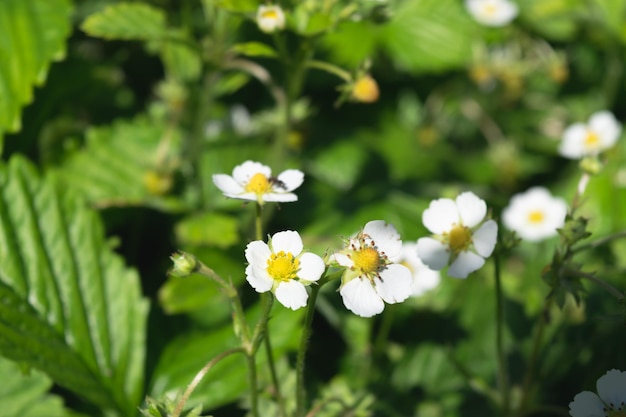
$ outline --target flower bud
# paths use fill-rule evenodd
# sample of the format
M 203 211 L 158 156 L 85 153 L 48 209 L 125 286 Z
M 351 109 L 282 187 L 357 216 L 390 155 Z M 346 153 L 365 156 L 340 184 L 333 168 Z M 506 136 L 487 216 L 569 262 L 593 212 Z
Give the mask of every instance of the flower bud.
M 354 100 L 360 102 L 367 103 L 371 103 L 377 101 L 379 97 L 379 88 L 377 82 L 369 75 L 365 75 L 356 80 L 356 81 L 353 85 L 351 95 Z
M 258 9 L 256 19 L 259 29 L 265 33 L 273 33 L 284 28 L 285 26 L 285 15 L 282 9 L 276 5 L 261 5 Z
M 174 264 L 172 269 L 169 272 L 170 275 L 177 277 L 185 277 L 190 275 L 195 272 L 200 268 L 200 264 L 196 258 L 192 255 L 182 251 L 172 254 L 170 257 Z

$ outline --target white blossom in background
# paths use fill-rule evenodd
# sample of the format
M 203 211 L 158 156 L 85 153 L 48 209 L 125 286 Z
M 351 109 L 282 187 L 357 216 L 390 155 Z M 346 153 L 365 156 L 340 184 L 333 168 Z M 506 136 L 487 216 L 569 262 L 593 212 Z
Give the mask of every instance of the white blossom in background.
M 509 229 L 515 231 L 520 238 L 530 241 L 537 241 L 557 235 L 557 229 L 563 227 L 567 211 L 567 203 L 561 198 L 553 197 L 549 191 L 543 187 L 533 187 L 523 193 L 517 194 L 512 197 L 507 207 L 503 210 L 502 219 L 505 226 Z
M 266 202 L 290 202 L 297 201 L 297 195 L 291 192 L 301 185 L 304 179 L 304 175 L 301 171 L 294 169 L 290 169 L 283 172 L 274 178 L 270 168 L 258 162 L 251 161 L 247 161 L 242 164 L 235 167 L 232 176 L 224 174 L 217 174 L 213 175 L 213 182 L 222 192 L 227 197 L 237 199 L 256 201 L 262 205 Z
M 596 386 L 597 390 L 597 394 L 589 391 L 584 391 L 576 395 L 573 400 L 569 405 L 569 412 L 572 417 L 626 417 L 626 372 L 613 369 L 598 379 Z
M 500 27 L 509 24 L 518 14 L 518 7 L 514 2 L 507 0 L 466 0 L 465 3 L 466 8 L 476 21 L 484 25 L 494 27 Z
M 485 220 L 487 212 L 486 202 L 470 192 L 464 192 L 454 200 L 445 198 L 434 200 L 423 213 L 422 220 L 425 227 L 435 235 L 418 239 L 417 246 L 418 255 L 424 264 L 434 270 L 440 270 L 449 265 L 447 273 L 451 277 L 464 278 L 484 265 L 485 259 L 493 252 L 497 238 L 497 223 L 492 220 Z
M 249 263 L 245 271 L 247 280 L 254 289 L 260 293 L 272 291 L 281 304 L 293 310 L 306 306 L 308 295 L 305 286 L 319 280 L 325 269 L 324 261 L 317 255 L 307 252 L 303 252 L 303 245 L 300 235 L 295 231 L 283 231 L 273 235 L 267 244 L 261 240 L 250 242 L 247 246 L 245 252 L 246 259 Z
M 411 271 L 406 267 L 391 260 L 397 258 L 402 248 L 402 242 L 399 234 L 394 226 L 381 220 L 369 221 L 362 230 L 348 240 L 344 249 L 332 255 L 331 260 L 346 268 L 342 278 L 340 293 L 347 309 L 362 317 L 370 317 L 380 313 L 384 310 L 384 302 L 391 304 L 405 301 L 412 293 L 412 278 Z
M 403 244 L 397 262 L 405 266 L 411 271 L 413 279 L 412 286 L 412 296 L 417 297 L 438 286 L 440 282 L 440 272 L 431 269 L 422 262 L 417 253 L 417 244 L 413 242 Z
M 276 5 L 260 5 L 257 11 L 256 21 L 260 30 L 266 33 L 272 33 L 281 30 L 285 27 L 285 15 L 282 9 Z
M 563 134 L 559 149 L 560 155 L 570 159 L 581 159 L 588 156 L 593 156 L 614 146 L 620 136 L 622 128 L 620 123 L 616 119 L 612 113 L 608 111 L 601 111 L 593 114 L 587 123 L 575 123 L 566 128 Z

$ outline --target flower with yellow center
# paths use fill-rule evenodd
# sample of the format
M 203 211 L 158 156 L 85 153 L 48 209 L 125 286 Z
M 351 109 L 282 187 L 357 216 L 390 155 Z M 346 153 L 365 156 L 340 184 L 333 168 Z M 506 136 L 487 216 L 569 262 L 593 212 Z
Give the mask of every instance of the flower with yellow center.
M 398 233 L 393 225 L 388 224 L 381 220 L 369 221 L 360 232 L 348 240 L 344 249 L 332 255 L 331 259 L 339 265 L 346 268 L 342 278 L 340 291 L 344 304 L 349 310 L 362 317 L 370 317 L 383 311 L 385 302 L 391 304 L 405 301 L 412 293 L 412 279 L 410 270 L 405 266 L 393 261 L 399 254 L 402 247 L 402 242 Z
M 567 205 L 564 199 L 553 197 L 545 187 L 533 187 L 523 193 L 520 193 L 513 196 L 508 205 L 503 211 L 502 216 L 502 221 L 507 228 L 516 232 L 518 236 L 525 240 L 532 241 L 539 241 L 557 235 L 557 229 L 562 228 L 564 224 L 567 211 Z
M 272 33 L 281 30 L 285 27 L 285 15 L 282 9 L 276 5 L 260 5 L 257 11 L 256 21 L 260 30 L 266 33 Z
M 445 198 L 432 201 L 427 209 L 423 212 L 422 219 L 425 227 L 432 232 L 435 236 L 420 238 L 417 243 L 417 253 L 423 263 L 433 270 L 440 270 L 449 265 L 447 273 L 450 277 L 464 278 L 484 265 L 486 257 L 490 256 L 494 249 L 497 237 L 497 224 L 492 220 L 485 220 L 487 210 L 485 202 L 470 192 L 464 192 L 454 200 Z
M 297 197 L 292 191 L 299 187 L 302 183 L 305 175 L 299 170 L 292 169 L 284 171 L 277 177 L 273 177 L 270 168 L 260 163 L 252 161 L 247 161 L 242 164 L 235 167 L 232 176 L 224 174 L 219 174 L 213 175 L 213 183 L 223 192 L 225 196 L 231 198 L 255 201 L 262 205 L 266 202 L 290 202 L 297 201 Z
M 569 412 L 572 417 L 626 417 L 626 372 L 615 369 L 614 368 L 598 379 L 596 386 L 597 390 L 597 394 L 590 391 L 584 391 L 576 395 L 573 400 L 569 405 Z
M 325 269 L 324 261 L 317 255 L 307 252 L 303 252 L 303 245 L 300 235 L 294 231 L 283 231 L 275 234 L 271 237 L 268 244 L 262 241 L 252 241 L 246 247 L 245 254 L 248 264 L 245 272 L 247 280 L 254 289 L 260 293 L 271 291 L 275 294 L 277 300 L 286 307 L 294 310 L 306 306 L 308 295 L 305 287 L 319 280 Z
M 466 0 L 465 3 L 466 8 L 477 22 L 487 26 L 496 27 L 504 26 L 510 23 L 518 15 L 518 6 L 513 2 L 509 0 Z
M 596 156 L 601 152 L 610 148 L 615 145 L 621 134 L 621 125 L 615 118 L 613 114 L 607 111 L 600 111 L 592 115 L 587 123 L 576 123 L 571 125 L 565 129 L 559 148 L 560 155 L 570 159 L 581 159 L 590 156 Z

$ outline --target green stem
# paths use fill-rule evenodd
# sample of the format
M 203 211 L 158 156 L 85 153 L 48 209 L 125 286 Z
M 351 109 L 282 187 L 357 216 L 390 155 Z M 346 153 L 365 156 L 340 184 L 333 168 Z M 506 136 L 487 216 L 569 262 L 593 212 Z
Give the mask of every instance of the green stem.
M 501 406 L 504 415 L 508 415 L 510 408 L 510 396 L 506 360 L 503 343 L 504 313 L 504 300 L 501 282 L 500 257 L 497 250 L 494 254 L 494 269 L 495 281 L 496 303 L 496 344 L 498 368 L 498 377 L 501 396 Z
M 396 305 L 392 304 L 387 306 L 382 316 L 382 320 L 374 342 L 374 357 L 378 357 L 381 353 L 382 354 L 388 339 L 388 338 L 395 315 L 395 306 Z
M 255 220 L 255 232 L 256 240 L 264 240 L 263 237 L 263 232 L 262 213 L 262 209 L 263 209 L 262 205 L 257 202 L 255 206 L 256 207 Z
M 581 272 L 583 271 L 575 271 L 569 270 L 568 272 L 577 276 L 591 281 L 599 285 L 609 292 L 612 295 L 617 298 L 620 302 L 624 300 L 626 296 L 622 292 L 605 281 L 596 277 L 592 274 Z
M 179 417 L 183 410 L 184 406 L 192 393 L 204 377 L 210 370 L 214 366 L 220 361 L 230 355 L 236 353 L 245 353 L 243 348 L 239 347 L 239 348 L 230 349 L 220 354 L 207 363 L 196 375 L 189 385 L 187 387 L 183 395 L 176 405 L 171 417 Z
M 545 328 L 549 320 L 550 309 L 554 298 L 552 295 L 548 295 L 545 300 L 541 316 L 534 337 L 525 378 L 523 384 L 519 409 L 521 414 L 524 416 L 530 395 L 530 391 L 534 378 L 536 368 Z
M 250 394 L 251 412 L 252 417 L 258 417 L 258 397 L 257 380 L 256 365 L 255 352 L 247 352 L 246 356 L 247 358 L 248 369 L 249 387 Z
M 310 60 L 305 63 L 306 67 L 311 68 L 319 69 L 337 76 L 338 77 L 348 83 L 352 82 L 352 77 L 350 73 L 334 65 L 327 62 L 315 60 Z
M 312 331 L 312 324 L 315 311 L 315 302 L 321 286 L 322 285 L 311 285 L 312 290 L 307 303 L 307 310 L 302 332 L 297 358 L 296 367 L 296 410 L 295 417 L 304 417 L 305 413 L 306 392 L 304 385 L 304 375 L 306 351 L 307 351 L 309 339 Z

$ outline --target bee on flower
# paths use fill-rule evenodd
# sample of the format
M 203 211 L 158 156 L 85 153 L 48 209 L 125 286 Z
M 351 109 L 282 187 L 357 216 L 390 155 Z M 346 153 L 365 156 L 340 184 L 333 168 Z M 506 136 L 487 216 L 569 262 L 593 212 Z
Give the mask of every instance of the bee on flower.
M 261 240 L 250 242 L 246 247 L 245 256 L 249 264 L 245 271 L 246 279 L 255 290 L 260 293 L 271 291 L 282 305 L 293 310 L 306 306 L 308 298 L 308 294 L 305 287 L 319 280 L 325 269 L 324 261 L 317 255 L 307 252 L 303 252 L 303 243 L 298 232 L 294 231 L 282 231 L 273 235 L 267 244 Z
M 450 277 L 465 278 L 471 273 L 481 268 L 494 249 L 497 238 L 497 223 L 492 220 L 485 220 L 487 212 L 486 202 L 470 192 L 464 192 L 454 200 L 445 198 L 434 200 L 423 213 L 422 218 L 424 226 L 435 235 L 421 238 L 417 241 L 417 253 L 423 263 L 433 270 L 440 270 L 449 265 L 447 273 Z
M 298 200 L 297 195 L 291 192 L 300 186 L 304 179 L 304 174 L 300 171 L 295 169 L 291 169 L 284 171 L 275 177 L 272 174 L 271 168 L 258 162 L 251 161 L 247 161 L 242 164 L 235 167 L 232 176 L 224 174 L 217 174 L 213 175 L 213 182 L 222 192 L 226 197 L 245 200 L 256 201 L 262 206 L 265 202 L 293 202 Z
M 272 33 L 284 29 L 286 20 L 285 15 L 280 6 L 274 5 L 260 5 L 257 11 L 256 19 L 258 27 L 265 33 Z
M 384 310 L 384 302 L 391 304 L 405 301 L 412 293 L 412 275 L 410 270 L 405 266 L 394 261 L 400 253 L 402 246 L 400 236 L 394 226 L 381 220 L 375 220 L 367 223 L 363 229 L 354 236 L 347 240 L 345 248 L 332 255 L 331 259 L 341 266 L 346 268 L 341 281 L 340 292 L 343 302 L 347 309 L 362 317 L 370 317 L 380 313 Z

